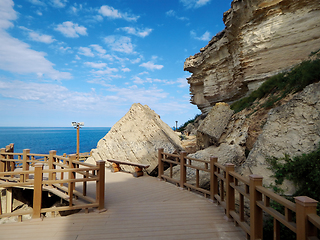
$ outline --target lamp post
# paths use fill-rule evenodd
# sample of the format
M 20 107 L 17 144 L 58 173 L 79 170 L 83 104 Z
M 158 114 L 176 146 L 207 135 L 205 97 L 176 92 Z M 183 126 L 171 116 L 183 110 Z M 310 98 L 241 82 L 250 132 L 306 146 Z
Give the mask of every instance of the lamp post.
M 77 152 L 76 150 L 77 161 L 79 161 L 79 149 L 80 137 L 79 135 L 80 131 L 79 133 L 80 126 L 84 126 L 84 122 L 72 122 L 72 126 L 77 129 Z

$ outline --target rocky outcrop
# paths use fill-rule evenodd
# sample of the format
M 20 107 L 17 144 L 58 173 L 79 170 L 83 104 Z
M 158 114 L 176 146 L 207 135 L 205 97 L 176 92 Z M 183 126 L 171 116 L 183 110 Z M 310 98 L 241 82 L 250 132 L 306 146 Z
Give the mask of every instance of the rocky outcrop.
M 264 176 L 264 183 L 267 185 L 274 180 L 270 177 L 273 173 L 268 169 L 268 165 L 266 162 L 266 158 L 273 156 L 279 158 L 284 157 L 284 153 L 290 156 L 295 156 L 314 151 L 320 141 L 320 83 L 316 83 L 308 86 L 301 92 L 296 94 L 290 101 L 283 105 L 271 110 L 262 131 L 254 145 L 243 167 L 242 172 L 246 175 L 253 173 Z
M 212 145 L 216 145 L 219 140 L 221 136 L 225 131 L 226 126 L 227 126 L 230 119 L 234 112 L 234 111 L 230 109 L 229 105 L 225 103 L 217 103 L 211 110 L 209 113 L 202 122 L 197 130 L 197 145 L 198 149 L 203 149 L 208 147 Z
M 151 166 L 146 171 L 150 174 L 154 170 L 155 170 L 158 164 L 157 156 L 158 148 L 164 148 L 164 151 L 168 153 L 177 153 L 183 150 L 179 136 L 166 124 L 161 120 L 159 116 L 146 105 L 143 106 L 138 103 L 134 103 L 131 107 L 127 114 L 116 123 L 106 135 L 97 143 L 97 148 L 92 150 L 92 157 L 88 158 L 87 162 L 93 162 L 99 160 L 116 159 L 114 160 L 128 161 L 138 163 L 148 164 Z M 120 166 L 125 170 L 132 171 L 132 167 L 128 166 Z M 106 162 L 108 166 L 110 163 Z
M 192 76 L 188 80 L 192 96 L 191 103 L 195 104 L 204 113 L 208 113 L 214 104 L 221 101 L 230 102 L 243 96 L 256 89 L 265 79 L 294 65 L 307 58 L 310 53 L 319 49 L 320 45 L 320 0 L 234 0 L 231 5 L 231 9 L 224 13 L 223 19 L 225 24 L 225 29 L 210 40 L 208 45 L 201 49 L 199 53 L 186 59 L 184 66 L 184 70 L 191 72 Z

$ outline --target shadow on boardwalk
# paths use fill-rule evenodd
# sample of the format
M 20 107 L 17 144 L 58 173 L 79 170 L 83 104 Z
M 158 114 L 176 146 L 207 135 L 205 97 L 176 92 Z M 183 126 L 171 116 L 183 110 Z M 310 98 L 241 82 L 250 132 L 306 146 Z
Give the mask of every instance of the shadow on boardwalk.
M 146 176 L 138 178 L 134 178 L 131 174 L 123 173 L 112 173 L 107 168 L 106 173 L 106 191 L 105 204 L 107 211 L 102 213 L 90 212 L 89 214 L 81 213 L 76 214 L 65 217 L 45 218 L 44 221 L 38 220 L 33 220 L 20 223 L 13 223 L 0 225 L 0 240 L 12 239 L 37 240 L 43 239 L 50 240 L 82 240 L 93 239 L 97 240 L 108 239 L 225 239 L 235 240 L 242 239 L 246 239 L 245 234 L 241 228 L 234 226 L 233 222 L 226 221 L 223 209 L 203 197 L 178 188 L 171 184 L 160 181 L 158 179 Z M 94 190 L 95 185 L 88 185 L 88 195 L 91 194 L 90 190 Z

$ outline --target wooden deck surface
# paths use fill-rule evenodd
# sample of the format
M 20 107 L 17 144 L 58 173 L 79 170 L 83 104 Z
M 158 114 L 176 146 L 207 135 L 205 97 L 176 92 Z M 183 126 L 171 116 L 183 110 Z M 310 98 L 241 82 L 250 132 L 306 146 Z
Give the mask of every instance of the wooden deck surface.
M 240 227 L 235 227 L 233 223 L 226 221 L 222 208 L 199 195 L 178 188 L 172 184 L 166 183 L 155 178 L 146 176 L 135 178 L 130 174 L 126 173 L 112 173 L 107 168 L 106 173 L 106 196 L 105 200 L 107 211 L 102 213 L 90 212 L 88 215 L 82 212 L 64 217 L 46 218 L 43 221 L 39 220 L 31 220 L 18 223 L 9 223 L 0 225 L 0 240 L 14 239 L 27 240 L 83 240 L 122 239 L 229 239 L 235 240 L 246 239 L 245 234 Z M 87 194 L 90 195 L 90 186 Z

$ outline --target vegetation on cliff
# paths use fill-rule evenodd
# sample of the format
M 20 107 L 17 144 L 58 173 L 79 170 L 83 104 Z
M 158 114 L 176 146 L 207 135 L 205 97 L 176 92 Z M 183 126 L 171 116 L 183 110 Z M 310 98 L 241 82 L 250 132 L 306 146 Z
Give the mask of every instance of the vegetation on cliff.
M 274 104 L 289 94 L 294 93 L 300 91 L 305 87 L 310 84 L 320 81 L 320 59 L 318 58 L 313 60 L 304 61 L 287 72 L 280 73 L 276 75 L 271 77 L 262 84 L 258 89 L 254 91 L 247 97 L 241 99 L 232 104 L 231 107 L 235 112 L 239 112 L 244 109 L 249 107 L 258 99 L 268 96 L 268 100 L 260 107 L 269 108 L 274 107 Z M 319 55 L 319 51 L 314 53 Z
M 188 124 L 190 123 L 194 123 L 196 119 L 200 116 L 200 114 L 196 114 L 194 118 L 190 119 L 184 123 L 179 127 L 178 127 L 177 131 L 179 132 L 183 132 Z
M 304 154 L 291 158 L 287 155 L 280 159 L 274 157 L 267 159 L 267 160 L 270 165 L 270 169 L 274 171 L 275 183 L 274 190 L 278 191 L 278 186 L 282 184 L 285 179 L 292 181 L 296 187 L 296 191 L 293 196 L 308 196 L 320 202 L 320 184 L 319 186 L 320 178 L 320 144 L 316 150 L 308 154 Z M 317 211 L 320 213 L 320 204 Z
M 320 202 L 320 184 L 319 186 L 320 178 L 320 143 L 316 150 L 308 154 L 304 154 L 291 158 L 287 155 L 280 159 L 274 157 L 267 159 L 271 170 L 273 170 L 275 179 L 275 184 L 277 185 L 272 186 L 275 192 L 280 193 L 283 191 L 279 187 L 283 182 L 286 179 L 293 182 L 296 187 L 296 192 L 291 196 L 285 197 L 289 200 L 294 201 L 294 196 L 307 196 L 312 198 Z M 273 227 L 273 219 L 269 219 L 265 222 L 264 233 L 264 238 L 268 239 L 272 237 Z M 296 239 L 295 234 L 283 226 L 280 232 L 281 234 L 281 239 Z M 275 202 L 270 205 L 280 212 L 284 212 L 283 206 Z M 320 205 L 318 202 L 317 211 L 319 215 L 320 212 Z

